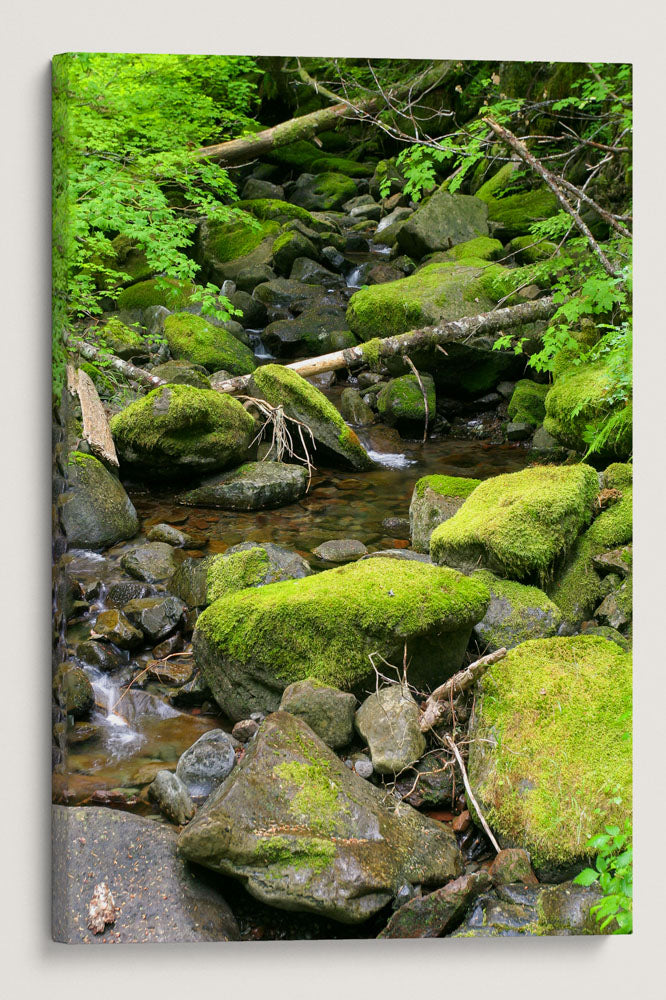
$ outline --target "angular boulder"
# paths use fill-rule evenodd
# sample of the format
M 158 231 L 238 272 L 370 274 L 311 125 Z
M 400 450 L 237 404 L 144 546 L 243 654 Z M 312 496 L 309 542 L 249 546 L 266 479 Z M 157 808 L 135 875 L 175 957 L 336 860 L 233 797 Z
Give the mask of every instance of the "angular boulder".
M 60 501 L 60 518 L 70 547 L 93 548 L 105 548 L 121 540 L 133 537 L 139 531 L 139 520 L 135 509 L 121 483 L 105 467 L 100 461 L 91 455 L 75 451 L 69 454 L 66 470 L 67 489 Z
M 414 898 L 403 905 L 395 912 L 382 932 L 378 935 L 378 939 L 393 938 L 434 938 L 443 936 L 456 928 L 475 899 L 479 895 L 490 887 L 490 878 L 484 870 L 465 875 L 426 895 Z
M 483 236 L 488 236 L 488 206 L 481 200 L 472 196 L 453 194 L 440 189 L 433 194 L 423 205 L 418 208 L 400 228 L 396 239 L 401 251 L 418 260 L 427 254 L 448 249 L 452 246 Z
M 190 795 L 196 798 L 205 798 L 226 779 L 236 764 L 235 748 L 237 744 L 234 738 L 222 730 L 210 730 L 203 735 L 180 756 L 176 769 L 176 776 L 185 787 Z
M 287 687 L 283 693 L 279 708 L 281 712 L 287 712 L 300 718 L 332 749 L 338 749 L 349 745 L 353 739 L 355 710 L 357 702 L 354 695 L 326 685 L 314 678 L 306 678 Z
M 383 688 L 366 699 L 355 714 L 355 727 L 369 748 L 374 769 L 380 774 L 395 774 L 417 761 L 426 750 L 426 739 L 419 726 L 419 710 L 408 688 L 398 684 Z
M 283 690 L 292 682 L 311 677 L 346 691 L 357 691 L 375 680 L 369 653 L 379 653 L 390 662 L 401 662 L 406 642 L 410 659 L 409 681 L 416 685 L 436 685 L 460 667 L 473 625 L 485 615 L 490 595 L 484 584 L 450 570 L 415 561 L 372 558 L 301 579 L 238 592 L 213 603 L 198 619 L 193 641 L 196 660 L 220 707 L 234 720 L 246 719 L 252 712 L 277 710 Z
M 212 507 L 227 510 L 255 510 L 278 507 L 293 503 L 305 495 L 308 485 L 307 469 L 301 465 L 265 461 L 244 464 L 228 472 L 211 477 L 198 487 L 179 496 L 179 502 L 190 506 Z
M 471 493 L 479 484 L 480 480 L 462 477 L 431 475 L 420 478 L 415 484 L 409 510 L 410 534 L 413 549 L 420 553 L 428 553 L 430 548 L 430 538 L 434 529 L 457 512 Z
M 462 873 L 462 859 L 453 835 L 445 827 L 425 818 L 405 804 L 387 803 L 385 795 L 350 771 L 302 720 L 282 711 L 266 718 L 240 765 L 211 797 L 179 838 L 179 853 L 187 859 L 242 880 L 252 896 L 279 908 L 313 912 L 347 923 L 363 922 L 387 904 L 405 881 L 437 887 Z
M 121 557 L 121 564 L 128 574 L 136 579 L 149 583 L 159 582 L 168 579 L 173 573 L 176 567 L 174 559 L 174 549 L 171 545 L 161 542 L 150 542 L 133 549 Z
M 525 641 L 532 639 L 546 638 L 556 635 L 563 619 L 560 609 L 542 590 L 513 581 L 500 579 L 485 570 L 474 574 L 488 585 L 491 595 L 491 600 L 484 618 L 474 626 L 474 634 L 485 654 L 503 647 L 510 649 Z
M 112 433 L 122 461 L 145 475 L 168 480 L 183 475 L 209 472 L 242 461 L 255 434 L 255 423 L 240 402 L 230 396 L 210 390 L 197 389 L 191 386 L 170 384 L 150 391 L 145 397 L 131 404 L 113 417 L 110 424 Z

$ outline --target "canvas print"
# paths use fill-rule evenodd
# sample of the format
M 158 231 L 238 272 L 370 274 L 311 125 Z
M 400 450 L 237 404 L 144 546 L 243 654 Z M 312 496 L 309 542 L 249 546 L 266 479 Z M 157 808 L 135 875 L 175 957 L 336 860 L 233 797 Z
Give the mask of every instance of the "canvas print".
M 632 67 L 622 64 L 99 53 L 68 53 L 53 59 L 53 937 L 77 944 L 625 934 L 632 930 L 632 277 Z

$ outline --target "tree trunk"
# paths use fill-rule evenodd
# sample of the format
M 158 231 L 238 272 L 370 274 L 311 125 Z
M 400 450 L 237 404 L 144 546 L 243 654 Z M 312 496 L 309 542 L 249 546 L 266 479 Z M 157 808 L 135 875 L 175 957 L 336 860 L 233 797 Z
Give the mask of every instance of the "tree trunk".
M 265 155 L 282 146 L 301 140 L 310 138 L 318 132 L 334 127 L 340 118 L 347 117 L 351 118 L 375 111 L 390 101 L 409 94 L 411 99 L 425 90 L 445 81 L 455 67 L 453 62 L 445 62 L 436 64 L 408 85 L 397 86 L 383 94 L 358 102 L 344 101 L 277 125 L 252 135 L 199 149 L 196 153 L 197 158 L 213 159 L 223 166 L 239 165 Z
M 118 468 L 119 463 L 113 439 L 106 414 L 94 384 L 86 372 L 81 369 L 74 370 L 73 366 L 67 365 L 67 372 L 68 388 L 72 394 L 77 393 L 81 407 L 83 430 L 83 436 L 90 446 L 92 452 L 95 456 Z

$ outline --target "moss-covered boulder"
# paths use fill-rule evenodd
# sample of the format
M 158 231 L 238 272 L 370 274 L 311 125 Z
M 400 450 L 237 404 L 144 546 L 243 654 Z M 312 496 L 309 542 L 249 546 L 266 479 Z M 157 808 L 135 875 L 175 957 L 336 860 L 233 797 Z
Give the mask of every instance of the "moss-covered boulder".
M 326 293 L 323 287 L 316 285 L 311 285 L 285 278 L 280 278 L 262 283 L 256 286 L 252 296 L 268 308 L 286 309 L 295 314 L 299 314 L 310 308 L 321 305 Z
M 335 407 L 322 393 L 294 371 L 277 365 L 265 365 L 254 371 L 249 387 L 249 394 L 264 399 L 273 406 L 282 406 L 286 415 L 305 423 L 312 433 L 317 447 L 317 458 L 322 455 L 357 470 L 369 469 L 373 463 L 354 432 L 348 427 Z
M 268 350 L 278 357 L 290 358 L 298 356 L 312 357 L 353 346 L 358 342 L 347 326 L 344 310 L 331 306 L 324 305 L 306 309 L 297 318 L 286 320 L 277 320 L 267 325 L 262 334 L 262 340 Z
M 510 649 L 525 641 L 554 636 L 562 622 L 562 614 L 557 605 L 540 589 L 497 577 L 487 571 L 479 571 L 475 575 L 489 587 L 491 600 L 484 618 L 474 626 L 474 634 L 483 652 L 492 652 L 502 647 Z
M 113 417 L 110 427 L 122 461 L 147 475 L 167 479 L 190 473 L 204 473 L 243 461 L 255 432 L 254 421 L 241 404 L 230 396 L 185 385 L 168 384 L 152 390 L 142 399 L 131 404 Z
M 411 373 L 391 380 L 381 389 L 377 396 L 377 407 L 380 418 L 390 426 L 395 426 L 404 433 L 420 433 L 423 429 L 426 417 L 426 405 L 423 392 L 416 376 Z M 421 378 L 427 401 L 428 417 L 429 421 L 433 421 L 436 411 L 436 399 L 435 386 L 432 377 L 424 373 Z
M 488 237 L 488 207 L 485 202 L 472 196 L 450 193 L 440 188 L 425 203 L 416 210 L 400 229 L 397 238 L 398 245 L 402 251 L 417 260 L 430 253 L 447 249 L 454 245 L 480 237 Z
M 85 671 L 72 662 L 66 662 L 60 665 L 53 678 L 52 687 L 55 700 L 65 714 L 71 715 L 75 718 L 83 718 L 87 716 L 94 706 L 94 692 L 90 681 Z
M 409 679 L 413 684 L 434 685 L 459 668 L 473 625 L 484 616 L 490 595 L 483 582 L 467 579 L 454 571 L 414 561 L 370 558 L 293 582 L 279 583 L 231 595 L 214 603 L 199 617 L 193 641 L 196 659 L 220 707 L 233 719 L 245 719 L 254 711 L 276 710 L 282 690 L 292 682 L 311 676 L 343 690 L 356 691 L 374 680 L 374 673 L 368 654 L 376 651 L 390 661 L 402 656 L 405 642 L 410 659 Z
M 522 379 L 516 385 L 508 405 L 508 416 L 514 422 L 531 424 L 534 428 L 540 426 L 543 422 L 545 415 L 545 399 L 551 386 L 540 384 L 528 379 Z
M 179 384 L 189 385 L 201 389 L 210 389 L 211 385 L 206 373 L 206 369 L 201 365 L 175 360 L 171 360 L 152 369 L 150 373 L 170 384 Z
M 545 403 L 546 416 L 544 422 L 544 428 L 559 441 L 581 453 L 586 451 L 588 442 L 584 439 L 589 425 L 598 430 L 604 421 L 611 417 L 615 418 L 603 449 L 604 454 L 621 459 L 629 459 L 632 449 L 632 406 L 608 401 L 607 397 L 610 389 L 609 372 L 603 361 L 566 368 L 556 375 L 555 382 L 546 396 Z
M 442 885 L 462 872 L 462 859 L 453 834 L 444 826 L 426 818 L 405 804 L 388 803 L 383 793 L 353 773 L 301 719 L 281 711 L 266 718 L 242 761 L 200 810 L 179 838 L 179 853 L 188 860 L 242 880 L 251 895 L 280 909 L 311 911 L 349 924 L 364 921 L 388 904 L 404 882 L 433 886 Z
M 256 510 L 279 507 L 295 502 L 306 494 L 308 483 L 308 473 L 303 465 L 266 461 L 247 463 L 227 472 L 213 476 L 194 489 L 178 496 L 179 502 L 190 506 L 211 507 L 229 510 Z
M 356 185 L 352 179 L 341 173 L 333 172 L 325 172 L 317 175 L 305 173 L 298 178 L 290 194 L 290 200 L 294 204 L 312 212 L 337 210 L 357 193 Z
M 591 520 L 593 504 L 598 491 L 597 473 L 589 466 L 581 464 L 572 467 L 539 466 L 485 480 L 476 488 L 457 513 L 434 530 L 431 537 L 430 552 L 434 562 L 470 571 L 476 568 L 486 568 L 501 576 L 519 580 L 546 580 L 552 575 L 555 562 L 564 555 Z
M 564 566 L 549 589 L 549 594 L 560 609 L 566 621 L 575 626 L 590 617 L 603 596 L 602 575 L 596 560 L 600 554 L 631 542 L 633 533 L 632 520 L 632 466 L 616 463 L 608 467 L 603 478 L 605 488 L 619 490 L 621 495 L 606 509 L 599 514 L 591 525 L 580 537 L 571 551 Z
M 409 509 L 410 531 L 412 547 L 416 552 L 429 553 L 431 536 L 434 529 L 457 512 L 481 480 L 471 478 L 439 475 L 431 475 L 420 478 L 415 484 Z
M 129 326 L 116 317 L 110 317 L 105 324 L 95 332 L 95 339 L 102 341 L 106 348 L 124 360 L 128 360 L 137 355 L 147 353 L 147 346 L 141 333 L 135 328 Z
M 199 559 L 186 559 L 179 565 L 169 582 L 169 591 L 179 597 L 190 607 L 204 607 L 221 597 L 246 589 L 283 581 L 303 578 L 311 573 L 309 563 L 296 553 L 272 543 L 244 542 L 230 548 L 223 554 L 218 554 Z
M 504 249 L 502 244 L 499 240 L 486 236 L 481 236 L 460 243 L 441 253 L 437 253 L 428 258 L 428 263 L 451 260 L 463 262 L 468 259 L 494 261 L 504 256 Z
M 397 281 L 370 286 L 359 290 L 351 297 L 347 313 L 348 326 L 363 342 L 376 337 L 382 338 L 417 328 L 490 310 L 503 292 L 509 289 L 504 283 L 507 277 L 506 271 L 499 265 L 467 258 L 464 263 L 448 262 L 429 264 L 410 276 Z
M 476 192 L 476 197 L 488 205 L 488 221 L 495 223 L 494 232 L 502 239 L 509 240 L 529 233 L 529 229 L 534 223 L 548 218 L 557 213 L 560 207 L 556 197 L 545 185 L 532 190 L 509 194 L 504 193 L 510 184 L 517 165 L 510 161 Z
M 235 280 L 239 272 L 249 267 L 263 266 L 272 263 L 272 245 L 281 228 L 277 221 L 270 220 L 260 221 L 249 214 L 245 219 L 227 223 L 204 221 L 198 229 L 196 252 L 198 262 L 206 279 L 221 285 L 226 279 Z
M 307 237 L 297 230 L 289 230 L 277 237 L 273 245 L 273 263 L 277 272 L 283 276 L 289 276 L 294 262 L 299 258 L 306 258 L 316 262 L 319 258 L 319 254 L 317 248 Z
M 164 335 L 174 358 L 202 366 L 211 372 L 223 369 L 234 375 L 250 374 L 256 366 L 252 351 L 227 331 L 206 321 L 203 317 L 186 312 L 167 315 L 164 324 Z
M 133 537 L 139 531 L 139 520 L 135 509 L 122 485 L 97 458 L 74 450 L 69 456 L 66 469 L 67 488 L 60 500 L 60 516 L 62 525 L 70 547 L 93 548 L 105 548 L 121 540 Z
M 119 310 L 142 310 L 152 306 L 160 305 L 172 310 L 184 308 L 190 303 L 194 287 L 190 282 L 164 277 L 156 277 L 133 285 L 123 290 L 118 296 L 117 305 Z
M 529 852 L 537 875 L 542 881 L 569 877 L 586 865 L 586 840 L 612 822 L 622 827 L 631 810 L 632 751 L 629 738 L 632 688 L 631 659 L 615 643 L 587 635 L 534 640 L 520 644 L 484 675 L 479 687 L 471 731 L 469 774 L 472 789 L 486 818 L 502 846 L 520 846 Z

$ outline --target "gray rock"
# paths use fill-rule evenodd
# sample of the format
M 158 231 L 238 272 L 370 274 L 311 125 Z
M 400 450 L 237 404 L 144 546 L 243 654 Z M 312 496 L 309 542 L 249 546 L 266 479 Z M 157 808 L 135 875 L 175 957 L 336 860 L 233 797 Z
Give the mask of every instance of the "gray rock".
M 428 754 L 407 770 L 396 781 L 396 793 L 409 804 L 417 808 L 427 807 L 432 808 L 451 808 L 453 800 L 463 787 L 462 776 L 458 766 L 453 763 L 450 755 L 443 750 Z
M 255 177 L 249 177 L 245 183 L 241 192 L 243 200 L 266 199 L 271 199 L 284 200 L 284 189 L 281 185 L 275 184 L 267 180 L 259 179 Z
M 324 562 L 343 563 L 347 563 L 355 561 L 366 555 L 368 551 L 365 545 L 357 539 L 337 539 L 324 542 L 313 550 L 313 554 Z
M 557 439 L 542 426 L 537 429 L 534 433 L 531 444 L 532 450 L 546 453 L 563 451 L 563 447 Z
M 531 437 L 534 429 L 532 424 L 512 421 L 508 423 L 507 422 L 506 431 L 507 440 L 512 441 L 521 441 L 526 440 Z
M 257 285 L 277 279 L 277 273 L 267 264 L 255 264 L 243 268 L 237 273 L 236 284 L 240 290 L 251 294 Z
M 349 924 L 364 921 L 386 905 L 405 882 L 430 886 L 442 885 L 462 872 L 462 859 L 452 834 L 443 826 L 421 816 L 407 805 L 386 802 L 386 794 L 358 777 L 299 719 L 283 711 L 267 718 L 240 764 L 180 835 L 179 850 L 189 860 L 243 880 L 249 892 L 257 898 L 279 908 L 314 912 Z
M 231 736 L 241 743 L 247 743 L 255 736 L 259 728 L 260 723 L 253 719 L 239 720 L 233 727 Z
M 206 797 L 226 779 L 236 764 L 235 747 L 237 743 L 230 735 L 222 730 L 211 730 L 203 735 L 187 750 L 179 758 L 175 774 L 183 783 L 192 797 L 197 799 Z
M 502 398 L 508 401 L 513 395 L 516 386 L 516 382 L 502 381 L 496 386 L 496 390 Z
M 631 577 L 616 590 L 607 595 L 594 613 L 594 617 L 603 625 L 620 630 L 631 624 L 632 618 L 632 586 Z
M 55 699 L 65 714 L 71 715 L 75 718 L 82 718 L 88 715 L 94 705 L 94 694 L 92 686 L 84 670 L 72 663 L 66 662 L 59 667 L 54 676 L 52 686 Z
M 172 575 L 176 567 L 173 547 L 167 543 L 159 542 L 150 542 L 132 550 L 121 558 L 121 564 L 128 574 L 137 579 L 150 583 L 166 580 Z
M 261 327 L 265 324 L 267 315 L 265 304 L 252 295 L 242 290 L 238 290 L 228 297 L 234 307 L 242 310 L 242 317 L 240 317 L 240 321 L 243 327 L 253 329 Z
M 56 941 L 74 944 L 134 943 L 238 940 L 240 935 L 235 919 L 221 894 L 198 875 L 192 875 L 188 863 L 176 854 L 176 832 L 165 824 L 117 810 L 97 807 L 75 808 L 52 806 L 53 877 L 52 933 Z M 99 935 L 92 934 L 86 924 L 86 916 L 94 887 L 104 881 L 108 883 L 117 908 L 116 922 Z
M 301 465 L 267 461 L 248 463 L 223 474 L 211 477 L 195 489 L 180 495 L 178 499 L 180 503 L 196 506 L 213 507 L 228 510 L 255 510 L 278 507 L 293 503 L 306 494 L 308 483 L 307 469 Z
M 123 612 L 126 617 L 136 628 L 140 630 L 151 643 L 156 644 L 174 632 L 181 622 L 187 609 L 185 604 L 177 597 L 169 594 L 164 596 L 143 598 L 131 601 L 123 607 Z
M 158 772 L 148 789 L 148 794 L 151 800 L 157 804 L 160 810 L 169 820 L 178 825 L 183 825 L 195 815 L 195 808 L 186 787 L 177 775 L 167 770 L 163 770 Z
M 139 523 L 136 511 L 121 483 L 95 457 L 75 451 L 70 454 L 66 468 L 67 491 L 59 498 L 61 522 L 70 547 L 105 548 L 121 540 L 133 537 L 139 531 Z
M 355 717 L 356 728 L 369 747 L 374 769 L 381 774 L 396 773 L 418 760 L 426 750 L 426 740 L 419 727 L 419 713 L 417 705 L 407 688 L 399 684 L 384 688 L 368 697 L 357 711 Z
M 486 571 L 481 571 L 476 575 L 488 585 L 491 592 L 491 601 L 485 616 L 474 628 L 474 633 L 484 651 L 490 653 L 502 647 L 509 649 L 529 639 L 545 638 L 556 635 L 562 622 L 562 613 L 555 603 L 540 589 L 499 578 Z
M 299 257 L 294 260 L 290 274 L 290 279 L 314 285 L 318 285 L 330 290 L 347 288 L 345 278 L 318 263 L 306 257 Z
M 400 228 L 397 239 L 400 249 L 411 257 L 418 259 L 430 253 L 447 249 L 455 245 L 478 237 L 488 235 L 488 206 L 480 199 L 470 196 L 449 193 L 440 189 L 433 194 Z
M 123 661 L 120 655 L 114 651 L 105 643 L 90 640 L 85 642 L 79 643 L 76 647 L 76 656 L 86 664 L 104 672 L 109 672 L 118 668 L 122 665 Z
M 428 476 L 416 481 L 409 509 L 410 530 L 412 545 L 417 552 L 428 553 L 430 546 L 430 537 L 437 526 L 452 517 L 460 508 L 479 480 L 469 479 L 462 477 L 450 477 Z
M 329 268 L 338 273 L 343 273 L 348 266 L 348 264 L 343 254 L 333 246 L 324 246 L 320 252 L 321 258 L 325 261 Z
M 602 573 L 616 573 L 623 577 L 629 576 L 632 571 L 632 544 L 624 547 L 601 553 L 592 557 L 592 563 L 595 568 Z
M 284 278 L 279 278 L 272 281 L 265 282 L 256 286 L 252 295 L 266 306 L 287 309 L 296 314 L 300 313 L 313 306 L 327 294 L 322 286 L 310 285 Z
M 136 599 L 155 595 L 155 588 L 149 584 L 135 581 L 124 580 L 111 585 L 107 591 L 106 600 L 107 605 L 112 607 L 121 608 L 130 601 Z
M 371 408 L 366 404 L 358 391 L 352 388 L 348 388 L 343 391 L 340 400 L 339 407 L 342 415 L 347 422 L 355 426 L 367 426 L 373 424 L 377 419 Z
M 300 175 L 290 192 L 289 200 L 295 204 L 311 212 L 325 212 L 339 208 L 356 193 L 357 187 L 354 181 L 344 175 L 332 172 L 327 172 L 317 175 L 305 173 Z
M 321 306 L 306 309 L 297 318 L 275 320 L 266 327 L 261 337 L 268 350 L 278 357 L 291 357 L 297 354 L 305 354 L 311 356 L 330 352 L 354 345 L 357 341 L 348 329 L 344 309 L 333 306 Z
M 403 905 L 395 912 L 378 938 L 435 938 L 443 936 L 455 928 L 476 898 L 490 887 L 490 879 L 485 870 L 464 875 L 429 894 L 411 899 Z
M 160 523 L 152 527 L 147 534 L 148 541 L 164 542 L 172 546 L 187 546 L 192 540 L 188 534 L 168 524 Z
M 109 609 L 102 612 L 97 616 L 92 633 L 93 637 L 100 637 L 112 643 L 122 649 L 130 650 L 139 647 L 143 642 L 143 636 L 142 631 L 135 627 L 122 612 L 116 609 Z M 149 598 L 146 600 L 155 600 Z
M 353 737 L 356 699 L 354 695 L 323 684 L 314 678 L 307 678 L 306 680 L 293 683 L 284 690 L 280 704 L 279 710 L 288 712 L 300 718 L 332 749 L 339 749 L 350 744 Z

